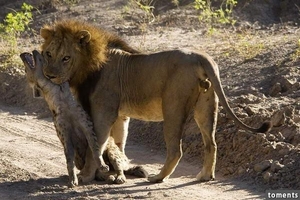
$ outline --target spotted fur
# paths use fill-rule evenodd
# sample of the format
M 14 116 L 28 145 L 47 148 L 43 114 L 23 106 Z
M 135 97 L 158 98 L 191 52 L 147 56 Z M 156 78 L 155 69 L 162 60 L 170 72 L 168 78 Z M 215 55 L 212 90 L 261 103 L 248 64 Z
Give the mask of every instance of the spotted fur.
M 78 185 L 78 178 L 75 172 L 75 165 L 80 171 L 85 165 L 86 154 L 88 147 L 88 143 L 94 155 L 94 159 L 99 162 L 99 147 L 97 143 L 97 138 L 93 129 L 93 124 L 87 114 L 83 109 L 81 105 L 76 102 L 70 90 L 68 82 L 57 85 L 53 83 L 42 74 L 43 58 L 37 51 L 33 51 L 33 56 L 27 52 L 20 55 L 26 67 L 26 76 L 29 83 L 34 90 L 35 97 L 41 93 L 48 105 L 52 113 L 55 128 L 58 136 L 63 146 L 66 159 L 69 178 L 69 186 L 72 187 Z M 117 175 L 112 175 L 103 171 L 98 169 L 97 174 L 98 179 L 102 179 L 116 183 L 123 183 L 127 180 L 124 174 L 124 170 L 130 174 L 140 177 L 146 177 L 147 173 L 145 170 L 138 166 L 130 168 L 128 159 L 115 143 L 112 137 L 107 144 L 105 152 L 107 165 L 112 165 Z

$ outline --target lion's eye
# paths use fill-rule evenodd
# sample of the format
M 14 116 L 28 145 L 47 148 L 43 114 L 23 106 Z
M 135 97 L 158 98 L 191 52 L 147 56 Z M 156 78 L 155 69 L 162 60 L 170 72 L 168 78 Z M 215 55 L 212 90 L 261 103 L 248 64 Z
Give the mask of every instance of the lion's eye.
M 61 60 L 66 63 L 67 62 L 70 60 L 70 56 L 66 56 Z
M 47 50 L 46 54 L 50 59 L 52 57 L 50 52 L 48 51 Z

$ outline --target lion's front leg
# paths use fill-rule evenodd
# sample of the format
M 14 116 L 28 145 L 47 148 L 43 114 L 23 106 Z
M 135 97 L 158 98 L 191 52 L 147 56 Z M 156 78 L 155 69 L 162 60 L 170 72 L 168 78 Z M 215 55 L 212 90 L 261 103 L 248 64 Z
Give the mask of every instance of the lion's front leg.
M 99 157 L 101 162 L 101 166 L 98 166 L 100 170 L 104 172 L 108 172 L 109 170 L 109 166 L 105 164 L 103 157 L 103 154 L 106 148 L 106 145 L 113 125 L 116 121 L 118 117 L 118 103 L 114 104 L 113 102 L 110 102 L 105 99 L 105 95 L 103 94 L 104 95 L 97 98 L 97 94 L 94 98 L 96 98 L 95 102 L 97 102 L 100 104 L 93 104 L 92 107 L 92 118 L 94 123 L 94 127 L 98 142 L 99 146 Z M 103 102 L 101 99 L 104 98 Z
M 128 129 L 130 118 L 125 116 L 119 116 L 115 122 L 112 127 L 111 134 L 111 135 L 114 139 L 115 143 L 124 154 L 125 152 L 125 147 L 128 134 Z

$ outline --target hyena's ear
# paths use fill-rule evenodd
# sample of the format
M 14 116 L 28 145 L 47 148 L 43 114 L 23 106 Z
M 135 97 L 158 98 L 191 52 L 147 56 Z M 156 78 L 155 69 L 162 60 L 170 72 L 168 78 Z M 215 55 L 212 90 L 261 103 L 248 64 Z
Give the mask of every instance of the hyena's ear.
M 40 35 L 46 40 L 48 40 L 52 38 L 54 34 L 54 30 L 49 27 L 45 26 L 44 27 L 40 29 Z
M 76 35 L 76 37 L 79 41 L 80 45 L 84 46 L 89 43 L 91 39 L 91 35 L 89 31 L 85 30 L 83 30 L 79 31 Z

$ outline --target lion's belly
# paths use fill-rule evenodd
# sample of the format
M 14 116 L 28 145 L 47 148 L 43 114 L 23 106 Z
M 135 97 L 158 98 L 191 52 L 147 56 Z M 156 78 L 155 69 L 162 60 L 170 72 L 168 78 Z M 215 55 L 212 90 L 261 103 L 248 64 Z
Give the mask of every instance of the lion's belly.
M 123 115 L 127 116 L 131 118 L 137 119 L 145 121 L 162 121 L 163 119 L 162 108 L 162 104 L 160 99 L 158 100 L 153 100 L 149 102 L 145 103 L 138 103 L 140 104 L 135 103 L 135 104 L 130 103 L 125 103 L 121 104 L 119 111 L 119 115 Z

